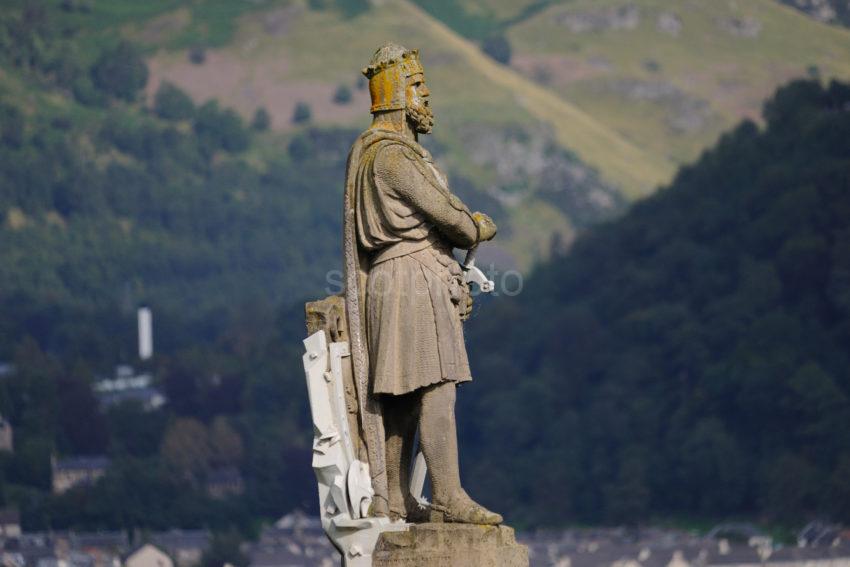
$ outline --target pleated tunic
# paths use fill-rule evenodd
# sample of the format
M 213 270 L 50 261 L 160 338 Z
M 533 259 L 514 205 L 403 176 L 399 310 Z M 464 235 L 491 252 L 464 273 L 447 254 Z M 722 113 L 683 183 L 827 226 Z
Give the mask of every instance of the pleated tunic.
M 395 136 L 372 144 L 361 154 L 366 163 L 357 184 L 356 224 L 358 245 L 365 252 L 369 263 L 365 294 L 365 323 L 370 366 L 370 379 L 373 393 L 399 395 L 433 384 L 446 381 L 462 382 L 471 380 L 458 304 L 465 299 L 466 289 L 461 268 L 451 253 L 454 247 L 469 248 L 477 242 L 477 228 L 468 209 L 447 187 L 445 178 L 434 165 L 429 153 L 415 141 L 401 141 Z

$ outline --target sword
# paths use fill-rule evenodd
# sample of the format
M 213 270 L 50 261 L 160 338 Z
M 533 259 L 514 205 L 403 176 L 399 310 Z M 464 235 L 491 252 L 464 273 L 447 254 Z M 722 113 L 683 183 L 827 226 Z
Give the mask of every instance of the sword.
M 494 289 L 494 282 L 488 279 L 481 269 L 475 266 L 475 256 L 478 246 L 477 244 L 469 249 L 463 262 L 460 266 L 464 272 L 464 281 L 468 283 L 473 283 L 477 284 L 483 293 L 491 293 Z

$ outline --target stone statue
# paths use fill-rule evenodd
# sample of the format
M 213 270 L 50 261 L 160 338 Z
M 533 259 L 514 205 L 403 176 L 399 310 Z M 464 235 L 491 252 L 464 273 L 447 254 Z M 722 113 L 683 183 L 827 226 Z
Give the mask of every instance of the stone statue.
M 308 303 L 304 362 L 314 426 L 313 463 L 319 486 L 320 509 L 323 527 L 349 567 L 372 565 L 528 566 L 527 548 L 516 544 L 512 529 L 500 525 L 503 517 L 475 503 L 460 485 L 455 415 L 456 385 L 472 380 L 461 326 L 473 306 L 469 285 L 474 281 L 485 293 L 494 287 L 471 259 L 478 244 L 496 236 L 496 224 L 485 214 L 471 211 L 448 189 L 445 176 L 436 168 L 429 153 L 418 142 L 418 135 L 430 133 L 434 122 L 419 52 L 390 43 L 379 48 L 363 72 L 369 80 L 373 122 L 356 140 L 349 155 L 344 194 L 344 229 L 345 295 Z M 431 477 L 432 504 L 421 498 L 425 462 Z M 453 257 L 454 248 L 470 250 L 462 265 Z M 421 452 L 412 467 L 417 431 Z
M 471 307 L 471 296 L 461 266 L 452 255 L 453 248 L 469 249 L 496 236 L 496 224 L 484 213 L 472 213 L 447 187 L 446 178 L 435 166 L 428 152 L 417 141 L 419 135 L 431 133 L 434 121 L 419 52 L 388 43 L 377 50 L 364 73 L 369 80 L 373 123 L 356 141 L 349 156 L 345 191 L 344 224 L 346 303 L 355 376 L 362 399 L 362 423 L 375 496 L 372 513 L 398 519 L 487 524 L 501 524 L 502 517 L 476 504 L 460 485 L 454 409 L 456 386 L 472 379 L 461 326 Z M 408 490 L 416 429 L 430 475 L 433 501 L 426 515 Z

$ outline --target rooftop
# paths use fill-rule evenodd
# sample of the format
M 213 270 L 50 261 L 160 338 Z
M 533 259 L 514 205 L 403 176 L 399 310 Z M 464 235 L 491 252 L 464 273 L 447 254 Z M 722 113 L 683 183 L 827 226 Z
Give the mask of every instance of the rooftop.
M 53 468 L 57 471 L 88 470 L 89 471 L 102 470 L 106 469 L 110 465 L 111 461 L 107 456 L 74 456 L 55 460 Z

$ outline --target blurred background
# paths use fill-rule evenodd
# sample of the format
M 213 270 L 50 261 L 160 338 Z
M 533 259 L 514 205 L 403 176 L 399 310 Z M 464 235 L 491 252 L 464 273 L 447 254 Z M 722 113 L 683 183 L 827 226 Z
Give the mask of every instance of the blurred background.
M 341 203 L 346 151 L 369 122 L 367 81 L 359 74 L 377 46 L 390 39 L 421 51 L 436 117 L 435 134 L 424 141 L 464 202 L 495 217 L 501 233 L 480 252 L 481 263 L 522 283 L 479 302 L 466 330 L 475 381 L 459 391 L 459 412 L 463 478 L 474 498 L 504 514 L 532 547 L 532 565 L 672 565 L 850 560 L 850 424 L 850 27 L 850 1 L 832 0 L 0 0 L 0 535 L 4 567 L 185 566 L 331 565 L 336 559 L 316 523 L 316 485 L 310 465 L 311 430 L 301 362 L 304 302 L 325 296 L 341 268 Z

